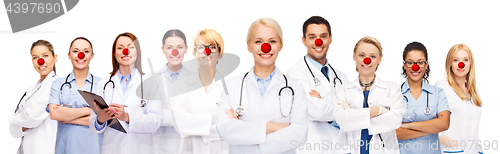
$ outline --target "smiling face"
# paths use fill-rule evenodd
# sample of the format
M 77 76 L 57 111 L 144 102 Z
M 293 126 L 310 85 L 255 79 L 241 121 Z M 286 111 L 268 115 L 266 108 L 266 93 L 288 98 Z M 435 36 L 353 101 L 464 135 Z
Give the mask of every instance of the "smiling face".
M 46 75 L 53 71 L 54 66 L 57 61 L 57 55 L 54 55 L 53 57 L 52 53 L 47 46 L 41 45 L 36 45 L 31 51 L 32 60 L 33 66 L 37 72 L 41 75 Z M 43 60 L 43 64 L 40 65 L 38 62 L 41 57 Z
M 381 56 L 380 52 L 376 46 L 372 44 L 363 42 L 362 42 L 360 43 L 359 43 L 355 52 L 354 51 L 353 60 L 355 61 L 357 70 L 361 76 L 370 76 L 375 73 L 376 70 L 381 61 Z M 367 58 L 367 57 L 371 59 L 371 63 L 367 64 L 364 63 L 364 59 Z
M 327 52 L 332 41 L 332 39 L 325 24 L 311 24 L 307 26 L 306 37 L 301 39 L 303 43 L 307 48 L 307 53 L 309 57 L 317 61 L 326 59 Z M 317 47 L 316 42 L 317 38 L 322 40 L 322 44 L 318 46 Z
M 282 42 L 279 35 L 275 29 L 271 27 L 262 25 L 258 25 L 253 28 L 251 36 L 247 44 L 248 51 L 253 55 L 255 63 L 255 65 L 267 66 L 274 65 L 280 51 L 281 51 L 282 47 Z M 261 45 L 265 43 L 269 43 L 271 45 L 271 49 L 268 53 L 264 53 L 261 49 Z
M 122 37 L 119 37 L 116 44 L 114 56 L 121 67 L 122 66 L 133 66 L 137 58 L 137 50 L 131 38 L 124 36 L 120 36 Z M 124 55 L 123 51 L 126 47 L 128 51 L 128 55 Z
M 404 67 L 409 80 L 416 82 L 420 82 L 422 80 L 425 73 L 428 68 L 429 65 L 426 58 L 425 57 L 424 52 L 417 50 L 413 50 L 408 52 L 405 61 L 406 63 L 411 62 L 415 63 L 418 62 L 421 64 L 416 63 L 418 64 L 417 65 L 418 70 L 414 71 L 413 72 L 412 66 L 408 66 L 410 65 L 404 63 Z
M 85 40 L 81 39 L 76 39 L 72 44 L 70 48 L 70 52 L 68 53 L 68 57 L 70 60 L 72 64 L 74 69 L 85 69 L 89 67 L 90 60 L 92 60 L 94 56 L 90 43 Z M 78 58 L 78 55 L 81 51 L 84 55 L 84 57 L 82 59 Z
M 455 56 L 453 56 L 453 60 L 451 65 L 451 69 L 453 73 L 456 77 L 464 77 L 469 73 L 471 64 L 470 62 L 470 58 L 468 52 L 462 49 L 456 51 Z M 465 64 L 463 68 L 460 68 L 459 65 L 462 61 L 464 65 Z
M 198 62 L 200 66 L 205 66 L 207 67 L 212 65 L 212 66 L 216 65 L 218 61 L 220 58 L 220 53 L 219 48 L 215 47 L 211 48 L 209 46 L 210 51 L 211 51 L 210 55 L 207 56 L 204 52 L 194 52 L 194 56 L 198 59 Z M 202 41 L 204 40 L 200 37 L 198 37 L 198 38 L 195 42 L 195 46 L 207 46 L 213 45 L 217 46 L 214 41 L 211 43 L 207 41 Z M 204 51 L 206 49 L 203 47 L 203 50 L 200 51 Z
M 187 51 L 188 48 L 187 47 L 183 39 L 179 37 L 175 36 L 171 36 L 173 37 L 169 37 L 163 41 L 165 41 L 164 47 L 163 45 L 162 49 L 164 54 L 165 54 L 169 64 L 174 65 L 179 65 L 181 64 L 184 57 L 184 55 Z M 173 55 L 171 51 L 175 49 L 179 50 L 177 55 Z

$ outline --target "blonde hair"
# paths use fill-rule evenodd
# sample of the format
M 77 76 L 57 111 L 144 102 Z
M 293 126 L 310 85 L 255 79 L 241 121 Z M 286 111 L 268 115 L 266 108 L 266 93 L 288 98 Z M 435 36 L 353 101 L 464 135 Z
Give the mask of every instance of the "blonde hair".
M 254 27 L 258 26 L 256 25 L 261 25 L 270 27 L 274 29 L 278 34 L 280 38 L 281 44 L 283 44 L 283 34 L 280 26 L 274 19 L 270 18 L 262 18 L 253 22 L 250 26 L 248 30 L 246 42 L 249 43 L 253 32 Z
M 476 84 L 475 65 L 473 55 L 471 51 L 470 47 L 465 44 L 455 44 L 455 45 L 451 47 L 447 55 L 446 60 L 445 67 L 446 73 L 446 77 L 449 84 L 454 91 L 462 100 L 467 99 L 471 99 L 471 97 L 465 95 L 460 87 L 459 87 L 457 82 L 453 76 L 454 74 L 451 67 L 452 67 L 452 63 L 457 52 L 457 51 L 462 50 L 466 51 L 468 53 L 470 64 L 470 69 L 466 76 L 466 86 L 469 90 L 470 94 L 472 95 L 472 99 L 475 105 L 478 106 L 482 106 L 482 102 L 479 97 L 476 90 Z
M 355 44 L 355 46 L 353 51 L 353 55 L 355 55 L 358 48 L 359 44 L 364 43 L 372 44 L 373 45 L 378 49 L 380 54 L 378 55 L 381 57 L 383 57 L 382 50 L 383 50 L 381 44 L 378 40 L 374 38 L 369 36 L 366 36 L 362 38 Z M 375 71 L 378 70 L 378 64 L 375 70 Z M 357 67 L 356 70 L 357 71 L 359 71 Z
M 359 45 L 359 44 L 364 43 L 372 44 L 373 45 L 379 50 L 380 54 L 378 54 L 382 57 L 383 56 L 382 51 L 383 50 L 381 45 L 379 41 L 378 40 L 374 38 L 369 36 L 366 36 L 362 38 L 357 42 L 353 51 L 353 53 L 354 55 L 356 51 Z
M 203 41 L 203 42 L 211 44 L 215 44 L 219 45 L 219 51 L 220 55 L 219 58 L 221 58 L 223 57 L 224 49 L 224 43 L 221 35 L 216 31 L 212 29 L 204 29 L 206 30 L 202 30 L 195 34 L 194 38 L 193 39 L 193 46 L 192 51 L 194 56 L 196 54 L 194 46 L 196 46 L 197 41 L 200 37 Z

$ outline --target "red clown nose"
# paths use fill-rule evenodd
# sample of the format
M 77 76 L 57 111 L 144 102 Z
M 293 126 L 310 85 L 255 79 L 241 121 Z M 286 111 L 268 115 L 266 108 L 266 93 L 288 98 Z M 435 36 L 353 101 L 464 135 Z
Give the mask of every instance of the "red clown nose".
M 209 48 L 205 48 L 204 51 L 205 55 L 208 56 L 211 54 L 211 50 Z
M 79 52 L 77 56 L 79 59 L 83 59 L 85 56 L 86 55 L 82 52 Z
M 46 61 L 42 58 L 39 58 L 37 61 L 38 65 L 43 65 L 45 62 Z
M 315 40 L 315 45 L 317 46 L 321 46 L 323 43 L 322 39 L 319 39 L 319 38 Z
M 460 62 L 459 64 L 458 62 L 458 67 L 460 68 L 464 68 L 465 67 L 465 63 L 464 62 Z
M 417 64 L 413 64 L 415 65 L 412 65 L 411 69 L 414 71 L 418 71 L 420 68 Z
M 271 45 L 268 43 L 263 43 L 261 46 L 261 50 L 265 53 L 269 53 L 271 50 Z
M 371 59 L 369 57 L 365 57 L 367 58 L 364 58 L 363 62 L 366 64 L 370 64 L 371 63 Z
M 173 56 L 177 56 L 179 53 L 179 52 L 177 49 L 173 49 L 171 52 L 171 53 Z
M 128 55 L 129 53 L 129 52 L 128 48 L 126 48 L 122 50 L 123 55 Z

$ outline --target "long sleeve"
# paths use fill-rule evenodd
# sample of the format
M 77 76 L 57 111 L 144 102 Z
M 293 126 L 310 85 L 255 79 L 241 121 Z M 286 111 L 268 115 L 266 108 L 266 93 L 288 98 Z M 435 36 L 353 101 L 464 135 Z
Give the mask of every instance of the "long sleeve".
M 402 122 L 402 117 L 405 111 L 403 103 L 402 95 L 399 88 L 395 87 L 392 87 L 390 97 L 389 97 L 391 101 L 395 102 L 394 104 L 391 108 L 389 112 L 383 114 L 377 117 L 371 118 L 370 121 L 369 133 L 372 134 L 377 134 L 384 133 L 395 130 L 396 129 L 400 127 Z
M 296 100 L 294 100 L 290 126 L 279 130 L 273 133 L 266 134 L 266 142 L 262 144 L 259 144 L 262 153 L 282 153 L 291 150 L 290 146 L 292 141 L 296 141 L 297 145 L 302 145 L 306 143 L 307 135 L 307 108 L 308 108 L 304 94 L 303 88 L 298 84 L 293 87 L 297 87 L 296 96 Z
M 201 136 L 210 134 L 210 130 L 212 122 L 212 114 L 208 113 L 191 113 L 189 107 L 184 103 L 187 103 L 187 94 L 189 93 L 184 93 L 171 98 L 171 111 L 173 115 L 174 125 L 176 129 L 182 138 L 192 135 Z
M 164 114 L 163 115 L 162 104 L 167 104 L 169 100 L 157 99 L 154 98 L 160 98 L 165 93 L 159 88 L 163 88 L 161 84 L 156 84 L 153 86 L 144 86 L 144 95 L 150 95 L 145 97 L 152 100 L 144 100 L 147 101 L 144 112 L 129 112 L 129 118 L 128 131 L 135 133 L 155 133 L 162 123 Z

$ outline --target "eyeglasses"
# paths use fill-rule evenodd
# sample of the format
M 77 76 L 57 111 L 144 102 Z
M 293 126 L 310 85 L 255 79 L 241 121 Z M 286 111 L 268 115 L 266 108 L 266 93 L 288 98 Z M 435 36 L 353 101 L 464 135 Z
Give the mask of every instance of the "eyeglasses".
M 427 63 L 427 61 L 420 61 L 416 62 L 410 61 L 405 61 L 406 67 L 410 67 L 410 68 L 415 64 L 416 64 L 420 67 L 425 67 L 425 66 Z
M 206 48 L 210 49 L 212 53 L 217 53 L 219 48 L 221 47 L 217 44 L 211 44 L 209 45 L 196 45 L 194 48 L 195 52 L 199 54 L 203 54 L 205 49 Z

